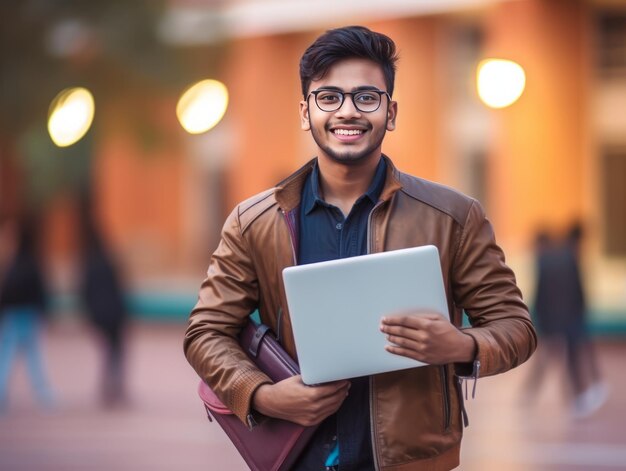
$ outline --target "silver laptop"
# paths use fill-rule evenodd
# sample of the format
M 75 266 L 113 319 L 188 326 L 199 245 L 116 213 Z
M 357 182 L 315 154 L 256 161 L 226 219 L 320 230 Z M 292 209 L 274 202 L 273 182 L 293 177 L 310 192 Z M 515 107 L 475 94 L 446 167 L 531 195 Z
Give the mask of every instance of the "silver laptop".
M 438 250 L 434 245 L 424 246 L 286 268 L 282 271 L 302 378 L 305 384 L 315 384 L 421 366 L 421 362 L 389 353 L 384 348 L 388 342 L 379 328 L 382 316 L 413 309 L 439 313 L 449 318 Z

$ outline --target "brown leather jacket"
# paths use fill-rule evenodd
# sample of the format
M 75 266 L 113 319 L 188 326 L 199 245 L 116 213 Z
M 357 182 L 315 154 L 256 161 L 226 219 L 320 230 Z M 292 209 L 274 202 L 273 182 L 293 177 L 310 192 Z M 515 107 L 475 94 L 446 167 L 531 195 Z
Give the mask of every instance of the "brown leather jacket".
M 280 334 L 280 341 L 295 359 L 296 355 L 281 273 L 284 268 L 295 264 L 297 237 L 295 220 L 303 183 L 312 166 L 311 161 L 278 186 L 249 199 L 236 207 L 225 223 L 220 244 L 213 255 L 186 333 L 184 348 L 189 363 L 242 421 L 250 423 L 251 400 L 256 388 L 271 381 L 247 359 L 235 339 L 249 314 L 258 308 L 262 322 Z M 368 247 L 370 253 L 430 244 L 437 246 L 439 250 L 451 321 L 460 327 L 464 310 L 473 326 L 465 331 L 476 340 L 480 377 L 507 371 L 528 359 L 536 347 L 536 335 L 512 271 L 505 264 L 503 252 L 495 242 L 493 231 L 478 202 L 446 187 L 399 172 L 388 159 L 386 182 L 379 201 L 370 216 Z M 376 468 L 384 470 L 448 470 L 458 466 L 464 411 L 458 374 L 471 364 L 424 367 L 372 376 L 370 380 L 370 404 L 372 439 Z

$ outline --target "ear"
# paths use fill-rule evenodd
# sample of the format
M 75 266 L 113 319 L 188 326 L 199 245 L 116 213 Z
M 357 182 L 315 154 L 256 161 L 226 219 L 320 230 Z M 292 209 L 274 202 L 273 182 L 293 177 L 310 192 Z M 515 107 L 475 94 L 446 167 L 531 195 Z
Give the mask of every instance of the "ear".
M 389 132 L 395 130 L 396 126 L 396 121 L 397 113 L 398 109 L 396 101 L 390 101 L 387 112 L 387 123 L 386 128 Z
M 302 100 L 299 105 L 299 111 L 301 122 L 301 129 L 304 131 L 309 131 L 311 128 L 310 123 L 309 110 L 307 101 Z

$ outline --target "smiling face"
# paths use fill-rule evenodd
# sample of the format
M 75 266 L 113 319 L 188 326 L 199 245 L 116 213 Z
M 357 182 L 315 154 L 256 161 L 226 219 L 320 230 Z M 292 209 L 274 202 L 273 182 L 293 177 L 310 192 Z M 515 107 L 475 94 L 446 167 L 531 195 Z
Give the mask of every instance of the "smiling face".
M 395 129 L 395 121 L 397 110 L 397 103 L 389 100 L 384 94 L 380 106 L 375 112 L 361 112 L 354 105 L 351 95 L 346 95 L 343 104 L 338 110 L 330 112 L 322 111 L 316 104 L 314 94 L 309 94 L 308 99 L 300 103 L 301 126 L 303 130 L 310 130 L 319 150 L 319 159 L 327 159 L 347 165 L 353 165 L 371 160 L 379 160 L 381 153 L 381 145 L 387 130 L 391 131 Z M 311 82 L 308 92 L 323 89 L 337 90 L 345 92 L 356 92 L 370 89 L 386 91 L 384 76 L 381 67 L 376 63 L 366 59 L 352 58 L 339 61 L 331 67 L 323 78 Z

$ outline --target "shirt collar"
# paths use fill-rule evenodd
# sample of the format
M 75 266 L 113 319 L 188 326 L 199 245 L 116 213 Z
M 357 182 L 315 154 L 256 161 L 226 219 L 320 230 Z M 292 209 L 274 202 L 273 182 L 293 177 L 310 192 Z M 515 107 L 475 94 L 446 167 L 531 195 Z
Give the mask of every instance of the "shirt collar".
M 307 215 L 314 209 L 317 204 L 327 205 L 320 195 L 319 174 L 319 166 L 315 160 L 311 173 L 304 186 L 302 197 L 302 205 Z M 377 203 L 384 186 L 387 166 L 385 160 L 381 158 L 376 169 L 374 176 L 367 191 L 357 201 L 361 200 L 365 196 L 369 198 L 373 204 Z
M 302 205 L 307 215 L 314 209 L 317 204 L 325 204 L 319 193 L 319 169 L 317 159 L 313 165 L 312 171 L 311 172 L 305 183 L 302 196 Z

